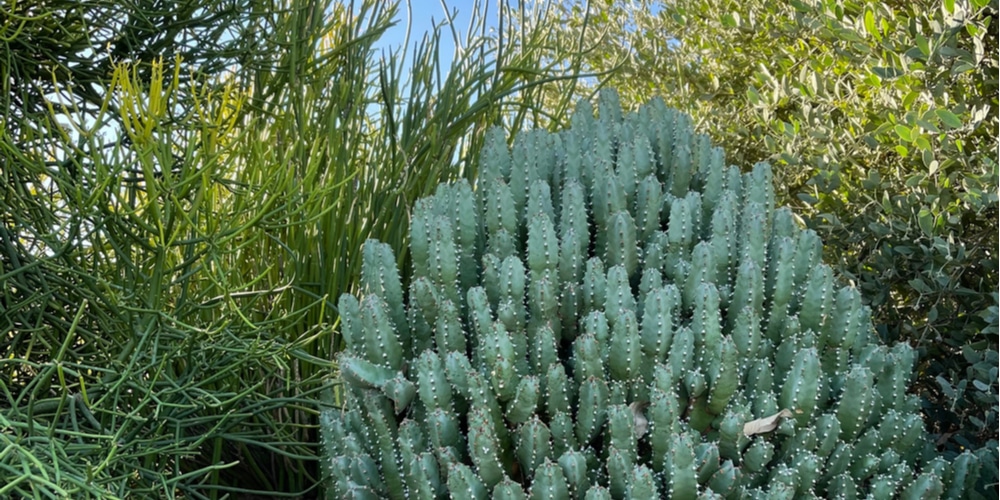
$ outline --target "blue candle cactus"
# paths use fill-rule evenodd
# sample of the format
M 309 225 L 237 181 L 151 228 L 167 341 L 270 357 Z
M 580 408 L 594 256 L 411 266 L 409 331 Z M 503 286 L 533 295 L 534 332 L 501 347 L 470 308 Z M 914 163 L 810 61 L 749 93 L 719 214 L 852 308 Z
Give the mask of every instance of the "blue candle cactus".
M 757 164 L 748 174 L 724 163 L 724 153 L 692 130 L 690 118 L 654 101 L 633 113 L 623 114 L 613 92 L 601 93 L 597 119 L 587 101 L 578 106 L 570 129 L 554 135 L 536 131 L 521 134 L 509 151 L 501 131 L 490 131 L 482 153 L 478 183 L 444 185 L 414 207 L 410 244 L 414 270 L 406 294 L 389 247 L 371 240 L 364 248 L 363 298 L 344 295 L 338 302 L 347 349 L 339 358 L 346 406 L 321 412 L 323 468 L 327 498 L 597 499 L 602 498 L 960 498 L 976 479 L 979 462 L 968 452 L 951 461 L 933 457 L 913 395 L 906 394 L 915 355 L 907 345 L 883 346 L 872 335 L 869 314 L 856 290 L 839 285 L 821 258 L 821 243 L 813 232 L 799 229 L 788 209 L 775 209 L 769 165 Z

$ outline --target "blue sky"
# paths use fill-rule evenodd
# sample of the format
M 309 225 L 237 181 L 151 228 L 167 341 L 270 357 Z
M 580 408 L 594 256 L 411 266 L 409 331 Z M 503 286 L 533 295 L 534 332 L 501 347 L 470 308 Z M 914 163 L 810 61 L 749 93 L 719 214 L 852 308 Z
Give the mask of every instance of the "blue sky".
M 487 4 L 482 0 L 452 0 L 444 3 L 440 0 L 401 0 L 397 25 L 390 29 L 375 46 L 381 49 L 396 48 L 401 46 L 406 36 L 407 15 L 410 14 L 411 28 L 408 58 L 412 56 L 413 46 L 421 40 L 425 33 L 429 33 L 435 25 L 441 25 L 446 22 L 445 5 L 454 14 L 453 22 L 461 40 L 465 39 L 466 33 L 475 4 L 479 3 L 482 10 Z M 443 26 L 439 56 L 444 68 L 449 67 L 455 48 L 450 29 Z M 486 12 L 489 27 L 496 28 L 498 21 L 497 0 L 490 0 Z

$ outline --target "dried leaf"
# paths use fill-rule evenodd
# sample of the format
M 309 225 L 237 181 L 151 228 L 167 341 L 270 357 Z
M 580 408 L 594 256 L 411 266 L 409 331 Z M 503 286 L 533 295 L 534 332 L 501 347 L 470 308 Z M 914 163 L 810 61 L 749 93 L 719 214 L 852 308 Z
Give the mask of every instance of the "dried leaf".
M 634 402 L 629 406 L 633 414 L 635 423 L 635 431 L 637 440 L 642 438 L 648 429 L 648 420 L 644 415 L 643 410 L 650 404 L 647 402 Z
M 758 434 L 770 432 L 777 428 L 782 418 L 787 418 L 793 416 L 793 414 L 789 409 L 784 409 L 779 412 L 771 416 L 755 420 L 745 423 L 743 430 L 744 435 L 751 436 Z

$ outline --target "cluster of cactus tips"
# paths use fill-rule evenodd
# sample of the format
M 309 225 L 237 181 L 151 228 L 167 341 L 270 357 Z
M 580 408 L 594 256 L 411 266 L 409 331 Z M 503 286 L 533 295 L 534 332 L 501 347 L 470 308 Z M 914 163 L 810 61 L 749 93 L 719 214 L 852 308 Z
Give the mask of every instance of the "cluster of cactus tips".
M 559 133 L 523 132 L 509 149 L 502 131 L 490 131 L 481 155 L 477 181 L 441 185 L 434 196 L 416 203 L 411 222 L 412 274 L 405 287 L 389 246 L 371 240 L 364 246 L 361 299 L 344 294 L 338 304 L 346 350 L 338 357 L 344 405 L 321 412 L 322 462 L 327 498 L 505 499 L 700 498 L 961 498 L 977 478 L 979 463 L 970 452 L 949 460 L 934 456 L 914 396 L 907 393 L 915 355 L 907 345 L 885 346 L 874 336 L 868 311 L 855 288 L 841 286 L 821 257 L 821 243 L 815 232 L 800 229 L 789 209 L 776 209 L 769 165 L 757 164 L 747 173 L 725 163 L 724 152 L 692 129 L 691 119 L 656 100 L 635 112 L 623 113 L 613 91 L 600 94 L 597 118 L 588 102 L 579 104 L 569 129 Z

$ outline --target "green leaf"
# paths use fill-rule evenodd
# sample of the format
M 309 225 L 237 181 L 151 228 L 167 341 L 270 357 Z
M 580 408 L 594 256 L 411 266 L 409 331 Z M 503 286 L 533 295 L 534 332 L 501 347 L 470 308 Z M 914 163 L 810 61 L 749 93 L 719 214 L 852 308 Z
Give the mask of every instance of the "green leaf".
M 911 188 L 915 187 L 921 183 L 922 183 L 925 178 L 924 174 L 916 174 L 907 178 L 905 182 L 906 186 Z
M 876 25 L 873 11 L 870 9 L 866 9 L 864 15 L 864 23 L 866 31 L 876 39 L 874 40 L 881 42 L 881 34 L 878 30 Z
M 926 37 L 919 33 L 916 36 L 917 45 L 921 52 L 926 58 L 930 53 L 929 41 Z
M 750 85 L 746 91 L 747 98 L 752 105 L 757 106 L 761 104 L 761 100 L 760 96 L 754 87 Z
M 799 0 L 791 0 L 791 4 L 798 12 L 805 13 L 810 12 L 810 7 Z
M 795 131 L 794 126 L 790 123 L 786 122 L 782 122 L 783 130 L 786 137 L 791 138 L 795 138 Z
M 944 7 L 948 14 L 953 14 L 954 12 L 955 1 L 953 0 L 944 0 Z
M 887 191 L 883 191 L 882 201 L 882 205 L 883 211 L 887 214 L 891 215 L 893 212 L 893 208 Z
M 799 199 L 811 205 L 815 205 L 819 200 L 819 199 L 809 194 L 805 193 L 798 193 L 797 196 Z
M 960 62 L 951 68 L 951 75 L 956 76 L 971 70 L 975 69 L 975 65 L 965 62 Z
M 862 38 L 855 31 L 851 29 L 842 28 L 835 30 L 835 34 L 843 41 L 850 42 L 863 42 Z
M 934 124 L 930 122 L 923 119 L 918 119 L 914 122 L 922 128 L 931 132 L 940 133 L 940 129 Z
M 909 285 L 915 290 L 923 294 L 928 294 L 932 292 L 932 291 L 923 280 L 919 278 L 915 278 L 908 281 Z
M 862 186 L 866 189 L 870 190 L 875 188 L 879 186 L 881 179 L 880 173 L 876 170 L 869 171 L 869 173 L 867 178 L 862 181 Z
M 879 77 L 885 79 L 889 79 L 896 78 L 903 75 L 905 71 L 892 67 L 873 67 L 871 72 L 875 73 Z
M 921 158 L 924 166 L 928 168 L 931 174 L 935 173 L 937 169 L 937 162 L 935 158 L 934 153 L 928 148 L 922 150 L 921 154 Z
M 941 376 L 937 376 L 935 380 L 937 381 L 945 395 L 949 398 L 954 399 L 956 395 L 955 390 L 951 384 L 947 380 Z
M 927 159 L 927 155 L 924 155 L 924 160 L 926 167 L 927 165 L 929 175 L 933 175 L 937 173 L 940 167 L 940 163 L 936 160 L 932 160 L 928 161 Z
M 903 141 L 908 142 L 912 142 L 912 136 L 910 128 L 900 124 L 894 127 L 895 132 Z
M 934 234 L 934 215 L 927 209 L 921 209 L 918 215 L 918 222 L 920 226 L 923 231 L 928 237 L 932 237 Z
M 951 128 L 958 128 L 962 126 L 962 120 L 955 114 L 949 110 L 940 108 L 936 110 L 936 114 L 945 125 Z

